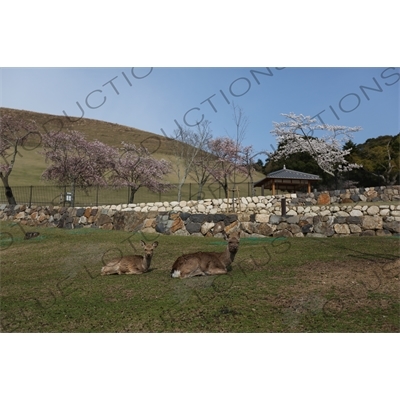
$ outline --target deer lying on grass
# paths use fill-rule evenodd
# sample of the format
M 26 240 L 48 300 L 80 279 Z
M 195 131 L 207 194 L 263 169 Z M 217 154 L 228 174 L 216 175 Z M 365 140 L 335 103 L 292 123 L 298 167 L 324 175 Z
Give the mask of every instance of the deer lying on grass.
M 240 236 L 240 232 L 235 232 L 230 235 L 225 235 L 224 237 L 228 242 L 226 250 L 222 253 L 218 252 L 200 252 L 181 255 L 175 262 L 172 267 L 171 273 L 171 277 L 176 278 L 188 278 L 201 275 L 214 275 L 225 274 L 228 272 L 226 267 L 230 266 L 234 259 L 239 247 Z
M 151 244 L 147 244 L 141 239 L 141 245 L 144 249 L 145 256 L 137 255 L 133 255 L 127 256 L 117 259 L 110 260 L 101 270 L 101 275 L 120 274 L 140 274 L 145 273 L 149 270 L 153 254 L 153 250 L 159 245 L 157 241 Z

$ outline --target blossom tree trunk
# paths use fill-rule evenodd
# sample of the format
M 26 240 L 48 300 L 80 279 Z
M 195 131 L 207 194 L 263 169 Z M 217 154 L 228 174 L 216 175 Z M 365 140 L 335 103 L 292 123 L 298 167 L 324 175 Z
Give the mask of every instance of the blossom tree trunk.
M 5 195 L 7 199 L 9 205 L 16 205 L 17 203 L 11 188 L 8 182 L 8 175 L 1 175 L 1 179 L 3 183 L 3 185 L 5 189 Z
M 33 121 L 22 121 L 11 114 L 7 113 L 2 113 L 0 119 L 0 177 L 4 187 L 7 200 L 10 205 L 16 205 L 17 203 L 9 183 L 9 178 L 16 163 L 17 156 L 21 147 L 24 148 L 24 145 L 29 141 L 35 140 L 32 138 L 39 138 L 40 142 L 34 147 L 29 150 L 31 150 L 39 146 L 41 141 L 41 136 L 36 127 L 36 123 Z

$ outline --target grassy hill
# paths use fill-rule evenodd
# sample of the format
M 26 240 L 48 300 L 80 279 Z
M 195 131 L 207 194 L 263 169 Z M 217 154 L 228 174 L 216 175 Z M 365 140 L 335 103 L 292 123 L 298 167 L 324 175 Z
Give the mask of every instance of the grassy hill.
M 89 140 L 93 140 L 97 139 L 104 143 L 115 147 L 120 145 L 122 141 L 136 143 L 141 143 L 152 152 L 156 152 L 162 154 L 172 154 L 171 149 L 171 140 L 163 136 L 133 128 L 113 123 L 85 118 L 80 119 L 75 122 L 76 118 L 71 117 L 71 121 L 68 117 L 34 112 L 30 111 L 5 108 L 0 108 L 0 113 L 8 113 L 22 120 L 31 120 L 35 121 L 39 130 L 42 134 L 54 130 L 62 130 L 67 131 L 76 130 L 84 133 Z
M 59 131 L 60 130 L 67 131 L 76 130 L 84 133 L 88 140 L 92 140 L 96 139 L 106 144 L 116 147 L 120 145 L 122 141 L 145 146 L 158 159 L 164 158 L 176 164 L 176 158 L 173 153 L 173 146 L 174 140 L 153 133 L 122 125 L 96 120 L 85 118 L 79 119 L 53 115 L 23 110 L 19 110 L 6 108 L 0 108 L 1 113 L 8 113 L 22 120 L 31 120 L 35 121 L 41 135 L 53 130 Z M 16 161 L 14 169 L 10 176 L 10 186 L 47 185 L 50 183 L 41 180 L 40 176 L 46 168 L 45 158 L 39 154 L 41 147 L 35 148 L 39 142 L 33 142 L 25 147 L 29 150 L 21 149 Z M 171 173 L 167 178 L 172 183 L 176 183 L 178 180 L 175 173 Z M 256 173 L 255 180 L 262 179 L 264 175 Z M 190 177 L 187 182 L 194 182 Z

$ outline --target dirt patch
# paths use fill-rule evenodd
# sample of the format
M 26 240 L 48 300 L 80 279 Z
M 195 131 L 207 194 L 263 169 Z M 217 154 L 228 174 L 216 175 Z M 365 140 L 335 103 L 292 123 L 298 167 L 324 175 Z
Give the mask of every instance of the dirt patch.
M 376 308 L 380 308 L 385 319 L 384 311 L 399 303 L 400 284 L 399 280 L 400 268 L 400 259 L 391 260 L 386 259 L 370 260 L 355 259 L 344 262 L 315 262 L 297 267 L 295 271 L 296 278 L 289 284 L 284 286 L 284 292 L 273 295 L 268 295 L 265 300 L 270 304 L 283 309 L 283 319 L 290 325 L 297 325 L 304 315 L 322 313 L 327 316 L 336 316 L 343 312 L 351 312 Z M 398 325 L 396 331 L 400 330 Z

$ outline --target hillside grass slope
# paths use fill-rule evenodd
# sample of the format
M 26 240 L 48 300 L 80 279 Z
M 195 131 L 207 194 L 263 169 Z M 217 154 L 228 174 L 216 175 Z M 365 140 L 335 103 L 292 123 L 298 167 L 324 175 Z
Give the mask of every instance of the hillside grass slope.
M 66 131 L 76 130 L 84 133 L 88 140 L 98 140 L 108 145 L 115 147 L 119 147 L 122 142 L 127 142 L 145 146 L 155 158 L 169 160 L 174 166 L 177 162 L 174 153 L 174 144 L 175 140 L 149 132 L 126 126 L 108 122 L 85 118 L 72 118 L 23 110 L 19 110 L 6 108 L 0 108 L 0 114 L 8 113 L 22 120 L 30 120 L 35 121 L 39 131 L 42 135 L 54 130 L 57 131 L 61 130 Z M 41 149 L 39 136 L 32 136 L 32 140 L 19 150 L 14 167 L 9 180 L 11 186 L 38 186 L 52 184 L 54 183 L 43 181 L 41 175 L 47 166 L 45 162 L 44 156 L 40 154 Z M 171 172 L 166 178 L 171 183 L 177 183 L 178 179 L 175 172 Z M 254 175 L 256 180 L 262 179 L 264 175 L 256 172 Z M 189 176 L 186 183 L 191 183 L 196 182 Z

